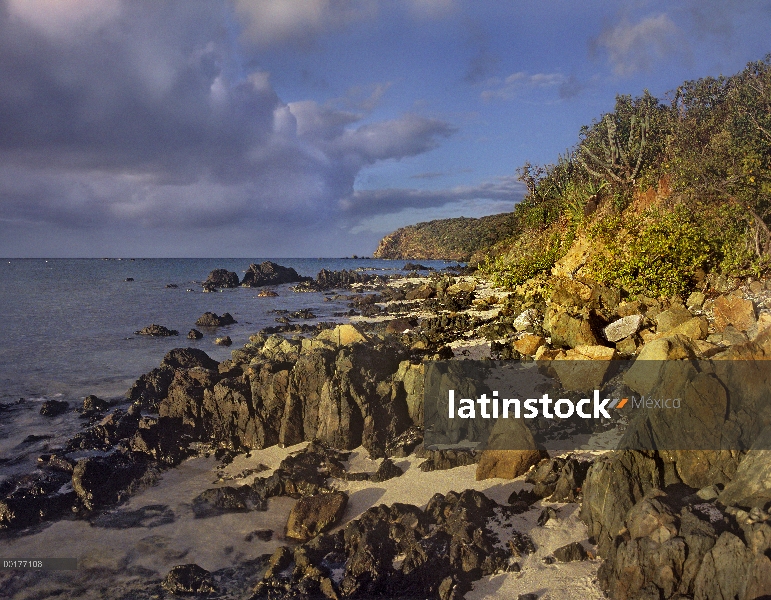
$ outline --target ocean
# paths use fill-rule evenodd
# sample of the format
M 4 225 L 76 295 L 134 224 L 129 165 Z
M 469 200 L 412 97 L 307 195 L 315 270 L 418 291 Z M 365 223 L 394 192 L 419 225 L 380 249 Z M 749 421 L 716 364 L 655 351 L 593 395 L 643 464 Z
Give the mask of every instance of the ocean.
M 383 275 L 401 272 L 406 261 L 359 259 L 4 259 L 0 260 L 0 447 L 0 479 L 33 466 L 36 456 L 64 441 L 82 426 L 83 421 L 72 411 L 54 418 L 39 415 L 39 408 L 46 399 L 66 400 L 74 408 L 90 393 L 117 403 L 140 375 L 159 365 L 164 355 L 174 347 L 199 347 L 219 362 L 230 357 L 231 350 L 242 346 L 250 335 L 267 326 L 277 325 L 277 311 L 309 308 L 316 318 L 295 323 L 345 320 L 333 315 L 349 310 L 347 300 L 324 301 L 330 294 L 292 292 L 289 285 L 274 286 L 279 297 L 257 297 L 260 288 L 238 288 L 203 294 L 201 284 L 214 268 L 224 268 L 242 275 L 251 263 L 269 260 L 294 269 L 301 275 L 314 277 L 322 270 L 362 269 Z M 234 343 L 230 348 L 214 345 L 214 335 L 205 330 L 202 340 L 187 340 L 186 334 L 206 310 L 220 314 L 228 311 L 238 323 L 216 329 L 216 336 L 229 335 Z M 154 323 L 179 331 L 179 336 L 156 338 L 133 334 L 137 330 Z M 442 268 L 452 263 L 441 261 L 421 261 L 424 265 Z

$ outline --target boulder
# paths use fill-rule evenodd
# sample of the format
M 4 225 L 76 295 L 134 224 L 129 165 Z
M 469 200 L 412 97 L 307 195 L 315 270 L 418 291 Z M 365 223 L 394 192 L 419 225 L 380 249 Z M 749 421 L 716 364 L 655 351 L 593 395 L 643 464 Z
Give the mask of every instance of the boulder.
M 176 565 L 167 575 L 162 583 L 162 587 L 173 594 L 208 594 L 216 591 L 211 579 L 211 573 L 196 564 Z
M 487 447 L 482 453 L 477 466 L 476 475 L 476 481 L 493 478 L 513 479 L 527 472 L 530 467 L 536 464 L 546 456 L 546 452 L 538 448 L 530 430 L 521 420 L 513 419 L 499 419 L 493 427 L 487 441 Z
M 573 348 L 580 345 L 600 346 L 600 341 L 595 333 L 593 319 L 580 315 L 574 315 L 564 311 L 551 309 L 544 322 L 544 326 L 550 334 L 552 345 Z
M 102 399 L 101 399 L 94 395 L 89 395 L 84 398 L 82 408 L 82 412 L 87 413 L 93 413 L 103 411 L 109 407 L 109 403 Z
M 230 337 L 228 336 L 223 336 L 225 337 L 221 337 L 215 338 L 214 343 L 217 345 L 225 346 L 229 346 L 232 345 L 232 341 Z
M 257 297 L 278 297 L 279 295 L 278 293 L 272 290 L 260 290 L 257 295 Z
M 345 346 L 359 342 L 364 342 L 369 339 L 361 330 L 354 325 L 350 324 L 342 324 L 337 326 L 333 329 L 324 330 L 318 334 L 317 339 L 331 342 L 340 346 Z
M 699 291 L 693 291 L 689 296 L 686 301 L 686 305 L 688 309 L 693 310 L 700 309 L 703 305 L 706 299 L 705 294 Z
M 179 332 L 177 330 L 173 330 L 169 329 L 164 326 L 155 324 L 152 324 L 142 329 L 137 331 L 133 332 L 138 335 L 144 335 L 158 337 L 176 336 Z
M 269 261 L 265 261 L 260 264 L 251 264 L 245 274 L 240 284 L 245 287 L 259 287 L 269 285 L 277 285 L 304 281 L 310 278 L 300 276 L 293 268 L 288 268 Z
M 370 481 L 377 483 L 386 481 L 393 478 L 401 476 L 404 472 L 401 468 L 394 463 L 390 458 L 384 458 L 376 472 L 370 477 Z
M 208 276 L 203 285 L 219 288 L 235 288 L 239 286 L 239 276 L 234 272 L 229 271 L 225 269 L 214 269 Z
M 616 349 L 603 346 L 578 346 L 574 349 L 568 350 L 564 355 L 556 358 L 551 365 L 564 389 L 570 391 L 583 391 L 600 389 L 611 365 L 610 361 L 616 357 Z
M 574 542 L 558 548 L 553 553 L 554 557 L 560 562 L 565 562 L 584 561 L 588 559 L 588 553 L 582 544 L 578 542 Z
M 145 473 L 145 466 L 121 455 L 116 453 L 106 457 L 91 457 L 79 460 L 73 469 L 72 478 L 72 486 L 79 499 L 87 509 L 91 510 L 118 501 L 127 494 L 131 484 Z
M 728 506 L 739 506 L 748 509 L 754 507 L 764 508 L 771 500 L 771 428 L 767 427 L 756 440 L 753 446 L 739 464 L 734 477 L 725 486 L 719 497 L 719 501 Z
M 220 316 L 215 313 L 207 311 L 200 317 L 196 321 L 196 325 L 204 327 L 216 327 L 230 325 L 236 323 L 236 320 L 227 312 Z
M 69 408 L 69 403 L 65 401 L 53 400 L 47 400 L 42 405 L 40 409 L 40 414 L 44 416 L 53 417 L 60 415 L 67 411 Z
M 210 357 L 202 350 L 194 348 L 175 348 L 168 352 L 164 357 L 161 363 L 162 366 L 167 366 L 176 369 L 183 368 L 187 369 L 197 367 L 216 371 L 218 367 L 218 362 Z
M 431 298 L 436 295 L 436 291 L 431 285 L 427 284 L 423 284 L 407 292 L 405 296 L 406 300 L 410 301 L 417 300 L 422 300 Z
M 720 296 L 714 300 L 713 311 L 716 329 L 723 330 L 726 326 L 731 325 L 744 332 L 749 331 L 756 322 L 755 307 L 752 301 L 736 295 L 729 296 Z
M 526 334 L 512 343 L 514 349 L 524 355 L 533 356 L 541 346 L 545 344 L 545 339 L 541 336 L 530 334 Z
M 410 318 L 397 318 L 387 322 L 386 327 L 386 333 L 403 333 L 418 326 L 417 320 Z
M 637 333 L 642 325 L 643 321 L 643 316 L 639 314 L 635 314 L 624 317 L 613 322 L 603 330 L 605 339 L 610 342 L 617 342 L 621 340 Z
M 196 329 L 192 329 L 187 333 L 187 338 L 193 340 L 201 339 L 203 336 L 202 332 Z
M 665 311 L 661 312 L 655 317 L 657 333 L 666 333 L 692 318 L 693 316 L 689 310 L 682 306 L 675 306 Z
M 348 502 L 347 494 L 338 491 L 300 498 L 290 512 L 286 527 L 286 536 L 301 541 L 306 541 L 327 530 L 340 521 Z
M 598 546 L 599 554 L 606 557 L 612 548 L 613 540 L 625 526 L 626 514 L 649 490 L 662 487 L 662 475 L 655 460 L 637 451 L 627 450 L 599 458 L 588 470 L 583 487 L 583 501 L 581 507 L 580 517 L 587 524 L 589 536 Z

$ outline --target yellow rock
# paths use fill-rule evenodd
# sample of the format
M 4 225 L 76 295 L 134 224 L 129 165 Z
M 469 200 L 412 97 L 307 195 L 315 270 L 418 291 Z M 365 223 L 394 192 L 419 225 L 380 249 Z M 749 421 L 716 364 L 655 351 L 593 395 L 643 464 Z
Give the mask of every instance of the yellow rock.
M 330 330 L 325 330 L 318 334 L 317 339 L 324 341 L 329 341 L 338 345 L 349 345 L 354 343 L 367 341 L 368 337 L 352 324 L 342 324 Z
M 520 353 L 528 356 L 532 356 L 544 345 L 545 341 L 543 337 L 531 334 L 527 334 L 513 343 L 513 347 Z

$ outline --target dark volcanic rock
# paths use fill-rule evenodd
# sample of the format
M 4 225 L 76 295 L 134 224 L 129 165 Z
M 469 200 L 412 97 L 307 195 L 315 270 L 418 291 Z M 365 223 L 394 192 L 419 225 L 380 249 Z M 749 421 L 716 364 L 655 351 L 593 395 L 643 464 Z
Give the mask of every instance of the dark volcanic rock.
M 588 559 L 588 554 L 583 545 L 578 542 L 574 542 L 556 549 L 553 553 L 556 559 L 561 562 L 583 561 Z
M 245 512 L 256 510 L 263 511 L 267 510 L 267 503 L 266 498 L 260 495 L 248 484 L 237 487 L 228 486 L 209 489 L 198 495 L 192 502 L 192 509 L 196 518 L 210 517 L 230 512 Z
M 134 333 L 140 335 L 144 335 L 156 337 L 163 337 L 174 336 L 178 335 L 179 331 L 169 329 L 164 326 L 155 324 L 152 324 L 142 329 L 134 332 Z
M 120 454 L 116 453 L 106 457 L 93 457 L 80 460 L 75 466 L 72 476 L 72 485 L 75 492 L 85 507 L 91 510 L 120 500 L 128 495 L 129 489 L 135 481 L 145 475 L 148 466 L 132 460 Z
M 187 337 L 189 339 L 193 339 L 195 340 L 200 339 L 204 336 L 203 335 L 199 330 L 195 329 L 192 329 L 188 332 Z
M 214 344 L 224 346 L 228 346 L 232 345 L 232 340 L 229 336 L 225 336 L 214 339 Z
M 52 417 L 62 414 L 67 411 L 69 407 L 69 403 L 65 401 L 51 400 L 47 400 L 42 404 L 40 411 L 40 415 Z
M 71 475 L 65 471 L 57 470 L 48 470 L 44 472 L 40 471 L 27 475 L 12 477 L 4 480 L 0 485 L 0 530 L 9 529 L 19 529 L 34 525 L 46 520 L 56 518 L 70 511 L 71 507 L 76 500 L 75 491 L 64 492 L 60 490 L 71 480 Z
M 211 580 L 211 573 L 196 564 L 176 565 L 167 575 L 162 584 L 164 589 L 174 594 L 206 594 L 217 591 Z
M 229 271 L 225 269 L 214 269 L 208 276 L 204 284 L 210 286 L 218 288 L 234 288 L 238 287 L 240 282 L 237 273 Z
M 163 365 L 139 377 L 126 394 L 128 399 L 133 402 L 139 402 L 143 408 L 150 409 L 155 409 L 160 401 L 166 397 L 169 387 L 174 377 L 174 369 L 167 365 Z
M 426 472 L 437 470 L 444 470 L 478 463 L 480 458 L 481 453 L 471 450 L 460 449 L 434 450 L 421 449 L 415 453 L 420 458 L 426 458 L 426 460 L 419 465 L 420 470 Z
M 103 411 L 107 409 L 110 405 L 105 400 L 101 399 L 94 395 L 89 395 L 84 398 L 82 409 L 82 413 L 94 413 Z
M 194 348 L 175 348 L 168 352 L 164 357 L 161 364 L 163 366 L 168 366 L 174 369 L 199 367 L 212 370 L 217 370 L 218 366 L 218 362 L 210 357 L 202 350 Z
M 393 478 L 401 476 L 404 472 L 400 467 L 395 464 L 388 458 L 384 458 L 376 472 L 370 477 L 370 481 L 377 483 L 386 481 Z
M 235 319 L 227 312 L 220 316 L 215 313 L 206 311 L 202 316 L 198 318 L 195 324 L 204 327 L 217 327 L 229 325 L 236 323 Z
M 407 262 L 404 266 L 402 270 L 407 271 L 432 270 L 434 269 L 417 263 Z
M 275 285 L 298 282 L 310 279 L 302 277 L 292 268 L 288 268 L 269 261 L 265 261 L 259 265 L 255 264 L 251 264 L 245 274 L 240 284 L 245 287 L 258 287 L 268 285 Z
M 371 508 L 337 532 L 318 535 L 309 541 L 292 549 L 286 547 L 278 549 L 271 558 L 263 580 L 256 586 L 254 598 L 334 597 L 369 598 L 435 598 L 439 600 L 459 600 L 471 587 L 472 582 L 484 576 L 508 570 L 510 552 L 496 546 L 498 539 L 487 527 L 488 521 L 497 515 L 500 507 L 479 492 L 468 490 L 461 493 L 435 494 L 424 511 L 407 504 L 382 505 Z

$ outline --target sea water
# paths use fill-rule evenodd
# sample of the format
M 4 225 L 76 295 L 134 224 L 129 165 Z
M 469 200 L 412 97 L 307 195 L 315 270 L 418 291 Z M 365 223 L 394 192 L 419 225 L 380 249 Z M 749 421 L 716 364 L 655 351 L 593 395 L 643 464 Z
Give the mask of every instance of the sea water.
M 230 357 L 231 350 L 246 343 L 250 335 L 265 327 L 274 326 L 281 310 L 309 309 L 317 318 L 296 323 L 336 322 L 346 319 L 335 315 L 349 310 L 347 299 L 330 300 L 332 294 L 292 292 L 290 284 L 269 287 L 278 293 L 278 297 L 258 297 L 259 288 L 237 288 L 204 294 L 201 284 L 214 268 L 224 268 L 242 275 L 250 264 L 269 260 L 294 269 L 301 275 L 315 277 L 320 270 L 362 269 L 385 276 L 402 272 L 405 261 L 357 259 L 230 259 L 0 259 L 0 479 L 30 467 L 37 455 L 60 444 L 82 427 L 82 420 L 72 411 L 54 418 L 39 415 L 40 406 L 47 399 L 66 400 L 74 409 L 88 393 L 118 403 L 134 381 L 142 374 L 158 366 L 165 354 L 174 347 L 197 347 L 219 362 Z M 238 323 L 211 331 L 203 328 L 204 338 L 192 341 L 185 337 L 206 310 L 220 314 L 228 311 Z M 133 333 L 153 323 L 180 331 L 178 336 L 156 338 Z M 233 341 L 232 348 L 214 345 L 214 337 L 228 335 Z M 442 268 L 450 264 L 443 261 L 423 261 L 424 265 Z

